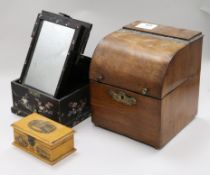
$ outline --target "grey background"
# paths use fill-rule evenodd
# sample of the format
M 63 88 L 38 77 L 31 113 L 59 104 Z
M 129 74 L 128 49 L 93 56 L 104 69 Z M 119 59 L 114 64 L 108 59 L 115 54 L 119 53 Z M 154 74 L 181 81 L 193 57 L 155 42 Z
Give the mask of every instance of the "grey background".
M 0 0 L 0 168 L 1 174 L 8 175 L 69 175 L 119 175 L 143 175 L 148 174 L 155 175 L 178 175 L 182 174 L 189 175 L 210 175 L 210 170 L 209 166 L 210 158 L 210 114 L 209 110 L 210 88 L 210 62 L 209 58 L 210 54 L 210 18 L 209 14 L 200 10 L 201 5 L 204 10 L 210 10 L 209 1 L 189 0 L 111 0 L 102 1 L 95 0 Z M 91 56 L 98 42 L 107 34 L 120 28 L 124 25 L 138 19 L 174 26 L 202 31 L 205 35 L 201 77 L 199 105 L 199 110 L 196 119 L 192 122 L 168 144 L 161 150 L 156 150 L 148 146 L 125 137 L 94 126 L 89 119 L 74 127 L 77 152 L 59 163 L 55 166 L 51 167 L 16 148 L 11 145 L 13 138 L 13 132 L 10 126 L 13 122 L 21 119 L 9 111 L 12 104 L 10 81 L 20 76 L 30 42 L 30 36 L 37 14 L 43 9 L 54 12 L 63 12 L 69 14 L 73 17 L 93 23 L 93 29 L 84 54 Z
M 65 12 L 73 17 L 93 23 L 93 28 L 85 53 L 89 56 L 91 56 L 98 42 L 107 34 L 122 27 L 122 26 L 138 19 L 145 20 L 157 23 L 202 31 L 205 35 L 204 44 L 204 50 L 203 54 L 206 59 L 210 54 L 210 49 L 207 48 L 210 44 L 210 16 L 199 9 L 204 1 L 200 0 L 108 0 L 104 1 L 96 0 L 17 0 L 0 0 L 0 19 L 1 23 L 0 34 L 0 70 L 4 69 L 12 71 L 17 69 L 20 73 L 27 53 L 30 41 L 30 35 L 37 15 L 42 9 L 54 12 Z

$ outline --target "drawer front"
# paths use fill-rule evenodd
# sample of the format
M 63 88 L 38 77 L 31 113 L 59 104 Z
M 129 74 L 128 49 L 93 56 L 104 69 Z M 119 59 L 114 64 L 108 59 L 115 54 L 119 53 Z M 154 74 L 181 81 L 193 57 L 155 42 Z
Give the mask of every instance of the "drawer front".
M 140 95 L 135 93 L 108 85 L 92 81 L 91 80 L 91 87 L 90 85 L 91 93 L 92 121 L 97 125 L 102 127 L 116 132 L 121 134 L 146 143 L 154 146 L 158 145 L 160 136 L 160 114 L 161 116 L 160 109 L 161 101 L 157 99 Z

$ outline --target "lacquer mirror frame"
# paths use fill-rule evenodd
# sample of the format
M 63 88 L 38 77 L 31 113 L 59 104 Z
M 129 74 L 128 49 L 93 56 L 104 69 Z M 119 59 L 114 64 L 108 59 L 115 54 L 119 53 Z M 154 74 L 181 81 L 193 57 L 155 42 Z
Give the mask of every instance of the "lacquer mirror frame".
M 33 54 L 36 47 L 36 44 L 38 40 L 39 35 L 41 31 L 43 22 L 46 21 L 50 22 L 67 27 L 68 27 L 75 30 L 71 43 L 66 59 L 64 64 L 63 69 L 61 74 L 54 94 L 49 94 L 45 91 L 44 93 L 48 94 L 48 95 L 56 97 L 58 94 L 60 87 L 63 78 L 65 78 L 65 72 L 70 70 L 66 70 L 66 68 L 70 69 L 69 65 L 73 65 L 75 61 L 76 63 L 77 61 L 77 57 L 75 56 L 75 52 L 79 53 L 82 48 L 81 45 L 81 39 L 83 30 L 83 26 L 79 24 L 77 20 L 75 20 L 68 16 L 63 14 L 56 14 L 44 11 L 41 12 L 43 13 L 38 14 L 38 16 L 31 36 L 32 38 L 28 53 L 23 68 L 20 79 L 19 83 L 24 83 L 24 81 L 27 75 L 30 65 L 31 61 L 33 58 Z M 34 88 L 36 87 L 31 87 L 35 89 L 41 91 L 41 90 Z M 24 85 L 29 86 L 29 85 L 24 84 Z

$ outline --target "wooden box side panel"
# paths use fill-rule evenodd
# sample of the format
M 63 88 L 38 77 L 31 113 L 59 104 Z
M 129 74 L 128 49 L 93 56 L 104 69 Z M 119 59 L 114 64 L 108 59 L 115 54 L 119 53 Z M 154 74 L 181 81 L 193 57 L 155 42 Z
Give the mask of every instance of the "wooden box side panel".
M 193 42 L 189 42 L 189 44 L 178 52 L 176 54 L 170 63 L 166 72 L 163 84 L 162 93 L 162 97 L 166 96 L 169 93 L 184 82 L 190 77 L 200 73 L 201 63 L 202 49 L 202 45 L 203 37 L 201 37 Z
M 67 139 L 69 140 L 67 140 L 54 149 L 52 150 L 51 151 L 51 161 L 55 161 L 56 160 L 60 157 L 61 157 L 67 153 L 68 153 L 74 150 L 74 144 L 73 135 L 69 138 Z
M 169 141 L 180 131 L 194 118 L 197 112 L 198 105 L 199 87 L 199 74 L 197 75 L 192 77 L 181 85 L 168 95 L 162 100 L 161 109 L 161 117 L 162 115 L 161 122 L 161 146 L 163 146 Z
M 102 127 L 137 140 L 153 146 L 155 147 L 159 147 L 160 137 L 160 100 L 155 99 L 137 94 L 129 91 L 124 90 L 100 83 L 95 82 L 91 81 L 90 89 L 91 93 L 92 120 L 95 125 Z M 128 105 L 118 101 L 114 100 L 111 94 L 115 93 L 116 94 L 121 92 L 125 93 L 127 98 L 133 98 L 136 100 L 136 104 Z

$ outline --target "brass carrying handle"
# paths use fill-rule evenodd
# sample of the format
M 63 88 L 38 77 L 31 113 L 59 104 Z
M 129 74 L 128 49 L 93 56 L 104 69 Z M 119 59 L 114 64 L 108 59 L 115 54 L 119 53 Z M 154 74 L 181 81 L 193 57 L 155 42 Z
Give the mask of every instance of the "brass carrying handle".
M 137 101 L 134 97 L 127 95 L 125 92 L 121 91 L 116 91 L 110 90 L 109 93 L 115 101 L 122 103 L 129 106 L 135 105 Z

